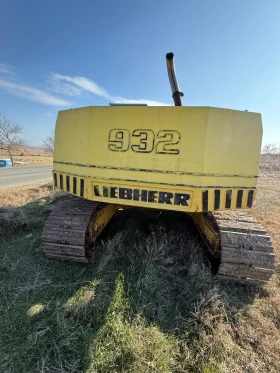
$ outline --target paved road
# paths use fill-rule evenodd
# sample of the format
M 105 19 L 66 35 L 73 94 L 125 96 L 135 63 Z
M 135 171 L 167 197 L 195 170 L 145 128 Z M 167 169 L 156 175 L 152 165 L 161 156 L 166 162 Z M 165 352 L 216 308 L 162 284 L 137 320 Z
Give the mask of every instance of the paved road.
M 19 185 L 40 182 L 38 181 L 48 180 L 52 178 L 52 164 L 47 166 L 33 166 L 27 167 L 21 166 L 23 167 L 0 168 L 0 188 L 9 187 Z

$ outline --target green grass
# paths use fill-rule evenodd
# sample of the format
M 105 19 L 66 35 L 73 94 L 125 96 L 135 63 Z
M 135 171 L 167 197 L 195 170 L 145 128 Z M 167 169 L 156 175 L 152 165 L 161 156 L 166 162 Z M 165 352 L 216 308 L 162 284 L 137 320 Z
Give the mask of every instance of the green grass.
M 112 221 L 95 245 L 93 262 L 88 265 L 47 260 L 40 249 L 40 237 L 45 219 L 55 204 L 51 198 L 36 201 L 22 207 L 0 209 L 1 236 L 0 252 L 0 372 L 76 372 L 91 373 L 100 372 L 191 372 L 195 373 L 254 372 L 280 372 L 280 303 L 276 289 L 280 286 L 279 273 L 275 277 L 272 288 L 257 288 L 219 282 L 211 275 L 203 246 L 188 217 L 178 213 L 167 213 L 127 210 Z

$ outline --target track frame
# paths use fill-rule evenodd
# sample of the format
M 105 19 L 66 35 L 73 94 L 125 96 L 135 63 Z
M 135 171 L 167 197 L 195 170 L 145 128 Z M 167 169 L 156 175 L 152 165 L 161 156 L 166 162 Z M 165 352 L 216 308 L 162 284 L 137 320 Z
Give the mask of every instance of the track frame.
M 269 281 L 274 272 L 275 258 L 273 247 L 269 236 L 263 226 L 252 217 L 248 211 L 242 210 L 231 210 L 222 212 L 208 213 L 200 213 L 190 214 L 197 228 L 207 247 L 212 258 L 218 261 L 218 266 L 217 275 L 219 279 L 236 281 L 244 283 L 259 285 L 266 283 Z
M 93 243 L 112 218 L 114 214 L 121 206 L 113 204 L 109 204 L 89 201 L 78 197 L 72 197 L 59 203 L 49 216 L 45 225 L 42 235 L 42 248 L 46 256 L 50 258 L 88 263 L 92 255 L 92 251 Z

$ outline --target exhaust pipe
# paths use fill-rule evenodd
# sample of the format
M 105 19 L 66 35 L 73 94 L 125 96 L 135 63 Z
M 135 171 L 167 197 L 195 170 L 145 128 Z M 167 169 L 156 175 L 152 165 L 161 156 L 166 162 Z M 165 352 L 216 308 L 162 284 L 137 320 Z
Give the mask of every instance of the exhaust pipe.
M 175 106 L 182 106 L 182 101 L 181 97 L 185 95 L 180 91 L 176 75 L 174 58 L 174 54 L 171 52 L 166 54 L 166 59 L 168 75 L 172 92 L 172 96 L 174 101 Z

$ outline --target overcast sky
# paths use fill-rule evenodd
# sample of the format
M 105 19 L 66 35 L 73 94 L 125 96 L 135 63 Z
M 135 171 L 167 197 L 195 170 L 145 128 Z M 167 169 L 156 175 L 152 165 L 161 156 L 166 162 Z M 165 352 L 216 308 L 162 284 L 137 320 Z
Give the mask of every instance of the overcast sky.
M 58 110 L 91 105 L 106 105 L 110 102 L 146 102 L 150 105 L 173 105 L 166 69 L 165 52 L 174 51 L 177 73 L 181 90 L 185 93 L 183 104 L 194 106 L 212 106 L 253 111 L 262 113 L 264 128 L 264 142 L 280 142 L 280 0 L 274 0 L 113 0 L 75 0 L 40 1 L 36 0 L 0 0 L 0 112 L 24 127 L 24 138 L 32 145 L 41 145 L 44 138 L 52 132 Z

